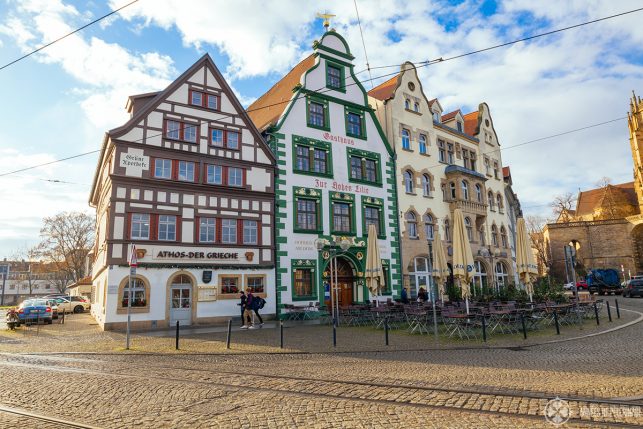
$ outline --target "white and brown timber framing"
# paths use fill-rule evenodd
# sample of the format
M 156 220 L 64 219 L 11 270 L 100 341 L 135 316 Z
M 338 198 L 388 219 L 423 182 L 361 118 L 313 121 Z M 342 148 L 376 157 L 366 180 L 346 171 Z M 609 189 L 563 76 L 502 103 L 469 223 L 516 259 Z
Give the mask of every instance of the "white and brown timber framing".
M 216 277 L 226 270 L 262 270 L 270 280 L 274 266 L 274 180 L 275 158 L 211 58 L 206 54 L 163 91 L 131 96 L 126 107 L 131 116 L 127 123 L 106 133 L 94 177 L 89 203 L 97 209 L 93 275 L 95 292 L 107 300 L 107 287 L 119 283 L 121 279 L 104 279 L 104 272 L 127 266 L 129 243 L 135 243 L 139 252 L 139 267 L 169 269 L 172 276 L 177 270 L 190 270 L 189 275 L 194 278 L 193 287 L 201 286 L 201 270 L 215 270 L 210 285 L 218 287 Z M 131 236 L 133 214 L 150 214 L 149 237 L 141 240 Z M 176 240 L 159 240 L 158 216 L 175 216 Z M 198 220 L 205 217 L 216 219 L 215 242 L 200 242 Z M 237 243 L 222 242 L 222 220 L 237 220 Z M 257 221 L 256 242 L 245 243 L 243 221 Z M 221 177 L 221 184 L 208 183 L 207 165 L 215 166 Z M 193 168 L 193 180 L 179 180 L 179 164 Z M 170 178 L 159 178 L 155 173 L 155 165 L 162 161 L 168 169 Z M 211 141 L 213 129 L 220 130 L 224 142 L 220 145 Z M 200 93 L 203 101 L 201 106 L 194 105 L 193 92 Z M 242 183 L 233 186 L 228 184 L 229 174 Z M 193 293 L 194 309 L 197 298 L 195 289 Z M 177 131 L 169 127 L 179 123 Z

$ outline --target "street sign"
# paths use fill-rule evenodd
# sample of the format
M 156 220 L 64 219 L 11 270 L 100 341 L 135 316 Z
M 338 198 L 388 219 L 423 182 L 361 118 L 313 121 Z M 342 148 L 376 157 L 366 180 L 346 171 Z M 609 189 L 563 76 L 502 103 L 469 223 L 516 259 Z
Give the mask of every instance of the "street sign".
M 138 267 L 134 266 L 131 266 L 130 269 L 130 275 L 134 276 L 135 274 L 136 276 L 136 268 Z
M 137 263 L 136 248 L 134 244 L 132 244 L 131 251 L 129 259 L 129 263 L 130 267 L 137 267 Z

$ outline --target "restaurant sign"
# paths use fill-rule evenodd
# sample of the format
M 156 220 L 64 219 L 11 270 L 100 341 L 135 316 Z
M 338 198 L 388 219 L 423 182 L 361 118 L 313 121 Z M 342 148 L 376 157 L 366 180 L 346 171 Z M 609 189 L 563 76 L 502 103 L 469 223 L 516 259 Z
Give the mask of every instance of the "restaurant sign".
M 139 263 L 152 262 L 197 262 L 218 263 L 225 264 L 229 263 L 238 264 L 250 264 L 257 259 L 258 249 L 240 249 L 218 248 L 190 248 L 186 247 L 176 248 L 172 248 L 160 246 L 150 246 L 147 250 L 145 257 L 139 259 Z

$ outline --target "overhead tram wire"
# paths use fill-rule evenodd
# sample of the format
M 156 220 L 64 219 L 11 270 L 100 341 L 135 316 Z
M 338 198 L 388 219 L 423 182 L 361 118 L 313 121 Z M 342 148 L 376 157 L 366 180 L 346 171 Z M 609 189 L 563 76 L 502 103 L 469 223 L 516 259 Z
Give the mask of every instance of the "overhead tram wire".
M 0 71 L 44 49 L 80 31 L 109 17 L 110 16 L 115 14 L 127 7 L 139 1 L 138 0 L 134 0 L 122 6 L 105 15 L 102 16 L 80 27 L 75 30 L 64 35 L 34 50 L 0 67 Z
M 446 58 L 441 58 L 419 62 L 417 68 L 422 68 L 431 65 L 487 51 L 501 47 L 544 36 L 564 31 L 586 25 L 641 11 L 643 8 L 636 9 L 609 16 L 540 34 L 494 46 Z M 0 173 L 1 177 L 55 163 L 64 161 L 78 157 L 100 152 L 100 150 L 96 150 L 43 164 L 33 166 L 5 173 Z M 256 111 L 292 102 L 307 96 L 303 95 L 287 100 L 281 101 L 263 106 L 253 109 L 246 110 L 246 112 Z M 117 12 L 139 0 L 135 0 L 96 20 L 61 38 L 66 37 L 112 14 Z M 396 71 L 368 79 L 371 83 L 376 80 L 396 75 L 400 72 Z M 1 70 L 18 61 L 56 42 L 55 40 L 31 53 L 0 68 Z M 589 128 L 624 119 L 619 118 L 603 123 L 590 125 L 581 129 Z M 310 91 L 319 94 L 323 94 L 332 90 L 328 88 L 321 88 L 315 91 Z M 149 138 L 155 137 L 164 134 L 159 133 L 136 140 L 142 142 Z M 370 67 L 370 69 L 377 69 L 395 67 L 399 67 L 399 65 Z M 360 82 L 347 83 L 345 87 L 356 85 Z M 200 126 L 204 121 L 200 121 L 195 127 Z M 221 117 L 230 116 L 232 114 L 225 114 Z M 551 138 L 552 136 L 542 138 L 542 139 Z M 509 147 L 498 149 L 501 150 L 509 148 Z M 573 130 L 569 132 L 574 132 L 578 130 Z M 525 142 L 520 145 L 530 143 Z M 362 70 L 360 73 L 367 70 Z
M 468 52 L 450 57 L 433 60 L 429 60 L 413 62 L 414 65 L 424 65 L 428 63 L 444 62 L 488 51 L 535 39 L 580 27 L 619 17 L 622 16 L 638 12 L 643 11 L 643 8 L 639 8 L 624 12 L 581 23 L 558 29 L 522 38 L 485 48 Z M 389 65 L 370 67 L 368 70 L 370 75 L 370 70 L 397 67 L 401 66 L 398 64 L 393 65 Z M 367 70 L 366 69 L 358 72 L 355 74 L 360 74 Z
M 374 86 L 371 72 L 371 68 L 369 62 L 367 54 L 366 46 L 365 45 L 365 41 L 362 29 L 361 22 L 359 15 L 357 3 L 357 0 L 354 0 L 354 4 L 359 28 L 364 51 L 367 69 L 369 73 L 370 82 L 371 84 L 371 88 L 375 87 Z

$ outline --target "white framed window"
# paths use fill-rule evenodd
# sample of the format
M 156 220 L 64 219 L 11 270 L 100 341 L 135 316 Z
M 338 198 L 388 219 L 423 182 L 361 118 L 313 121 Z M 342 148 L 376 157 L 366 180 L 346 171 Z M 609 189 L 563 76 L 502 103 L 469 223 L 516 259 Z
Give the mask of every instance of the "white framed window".
M 410 110 L 411 104 L 410 100 L 408 99 L 406 99 L 405 102 L 405 109 L 406 109 Z
M 408 235 L 409 238 L 418 238 L 417 223 L 417 219 L 416 215 L 412 212 L 407 212 L 406 216 Z
M 422 183 L 423 195 L 427 197 L 431 196 L 431 182 L 430 178 L 427 174 L 423 174 L 422 177 Z
M 195 143 L 197 139 L 197 132 L 199 128 L 199 124 L 184 123 L 184 140 L 190 142 Z
M 446 161 L 446 155 L 445 142 L 441 140 L 438 140 L 439 160 L 441 162 L 445 163 Z
M 226 134 L 226 145 L 228 149 L 239 149 L 240 135 L 238 132 L 231 131 L 227 131 Z
M 410 150 L 410 134 L 409 130 L 405 129 L 403 129 L 402 132 L 402 148 L 406 150 Z
M 508 275 L 506 267 L 503 262 L 497 262 L 495 266 L 495 274 L 497 287 L 501 288 L 507 286 Z
M 178 180 L 194 182 L 195 178 L 195 167 L 194 162 L 183 161 L 179 161 L 178 170 Z
M 166 136 L 167 138 L 176 139 L 180 139 L 180 137 L 181 123 L 177 121 L 168 120 L 166 124 Z
M 454 146 L 452 143 L 448 143 L 447 146 L 447 163 L 450 164 L 454 164 Z
M 223 184 L 223 167 L 216 165 L 207 165 L 207 171 L 206 180 L 208 184 L 216 184 L 220 185 Z
M 434 238 L 434 230 L 433 217 L 429 214 L 425 214 L 424 217 L 424 221 L 425 233 L 427 240 L 433 240 Z
M 251 220 L 243 220 L 243 244 L 258 244 L 258 226 L 257 221 Z
M 457 199 L 456 198 L 456 186 L 454 182 L 450 182 L 449 184 L 450 192 L 450 198 L 453 200 Z
M 211 143 L 213 146 L 222 147 L 224 146 L 224 131 L 220 129 L 211 129 Z
M 221 242 L 227 244 L 237 244 L 237 221 L 233 219 L 221 219 Z
M 420 134 L 419 137 L 419 150 L 420 154 L 426 154 L 427 152 L 427 140 L 426 135 L 422 134 Z
M 148 214 L 133 213 L 131 216 L 130 238 L 134 239 L 143 240 L 149 240 L 150 236 L 150 215 Z
M 482 189 L 480 185 L 478 184 L 475 185 L 476 200 L 477 202 L 482 203 L 483 201 L 482 193 Z
M 412 109 L 416 112 L 419 112 L 419 104 L 420 103 L 416 102 L 414 104 L 414 109 Z
M 439 123 L 440 123 L 440 113 L 437 111 L 433 111 L 433 121 Z
M 476 271 L 473 278 L 473 283 L 475 287 L 481 289 L 487 286 L 487 276 L 486 267 L 480 260 L 474 261 L 475 271 Z
M 473 227 L 471 219 L 469 217 L 465 217 L 464 219 L 465 227 L 468 239 L 470 242 L 473 241 Z
M 206 243 L 210 243 L 215 242 L 216 238 L 216 218 L 200 218 L 199 223 L 199 242 Z
M 469 186 L 467 181 L 463 180 L 461 183 L 462 195 L 462 199 L 467 200 L 469 200 Z
M 410 170 L 406 170 L 404 174 L 405 189 L 406 193 L 413 193 L 414 189 L 414 182 L 413 184 L 414 178 L 413 174 Z
M 159 215 L 158 220 L 158 240 L 163 241 L 176 241 L 176 216 L 172 215 Z
M 172 175 L 172 160 L 168 159 L 162 159 L 158 158 L 154 160 L 154 177 L 156 178 L 171 179 Z
M 243 186 L 243 170 L 240 168 L 233 167 L 229 167 L 228 170 L 228 185 L 231 186 L 236 186 L 240 187 Z

